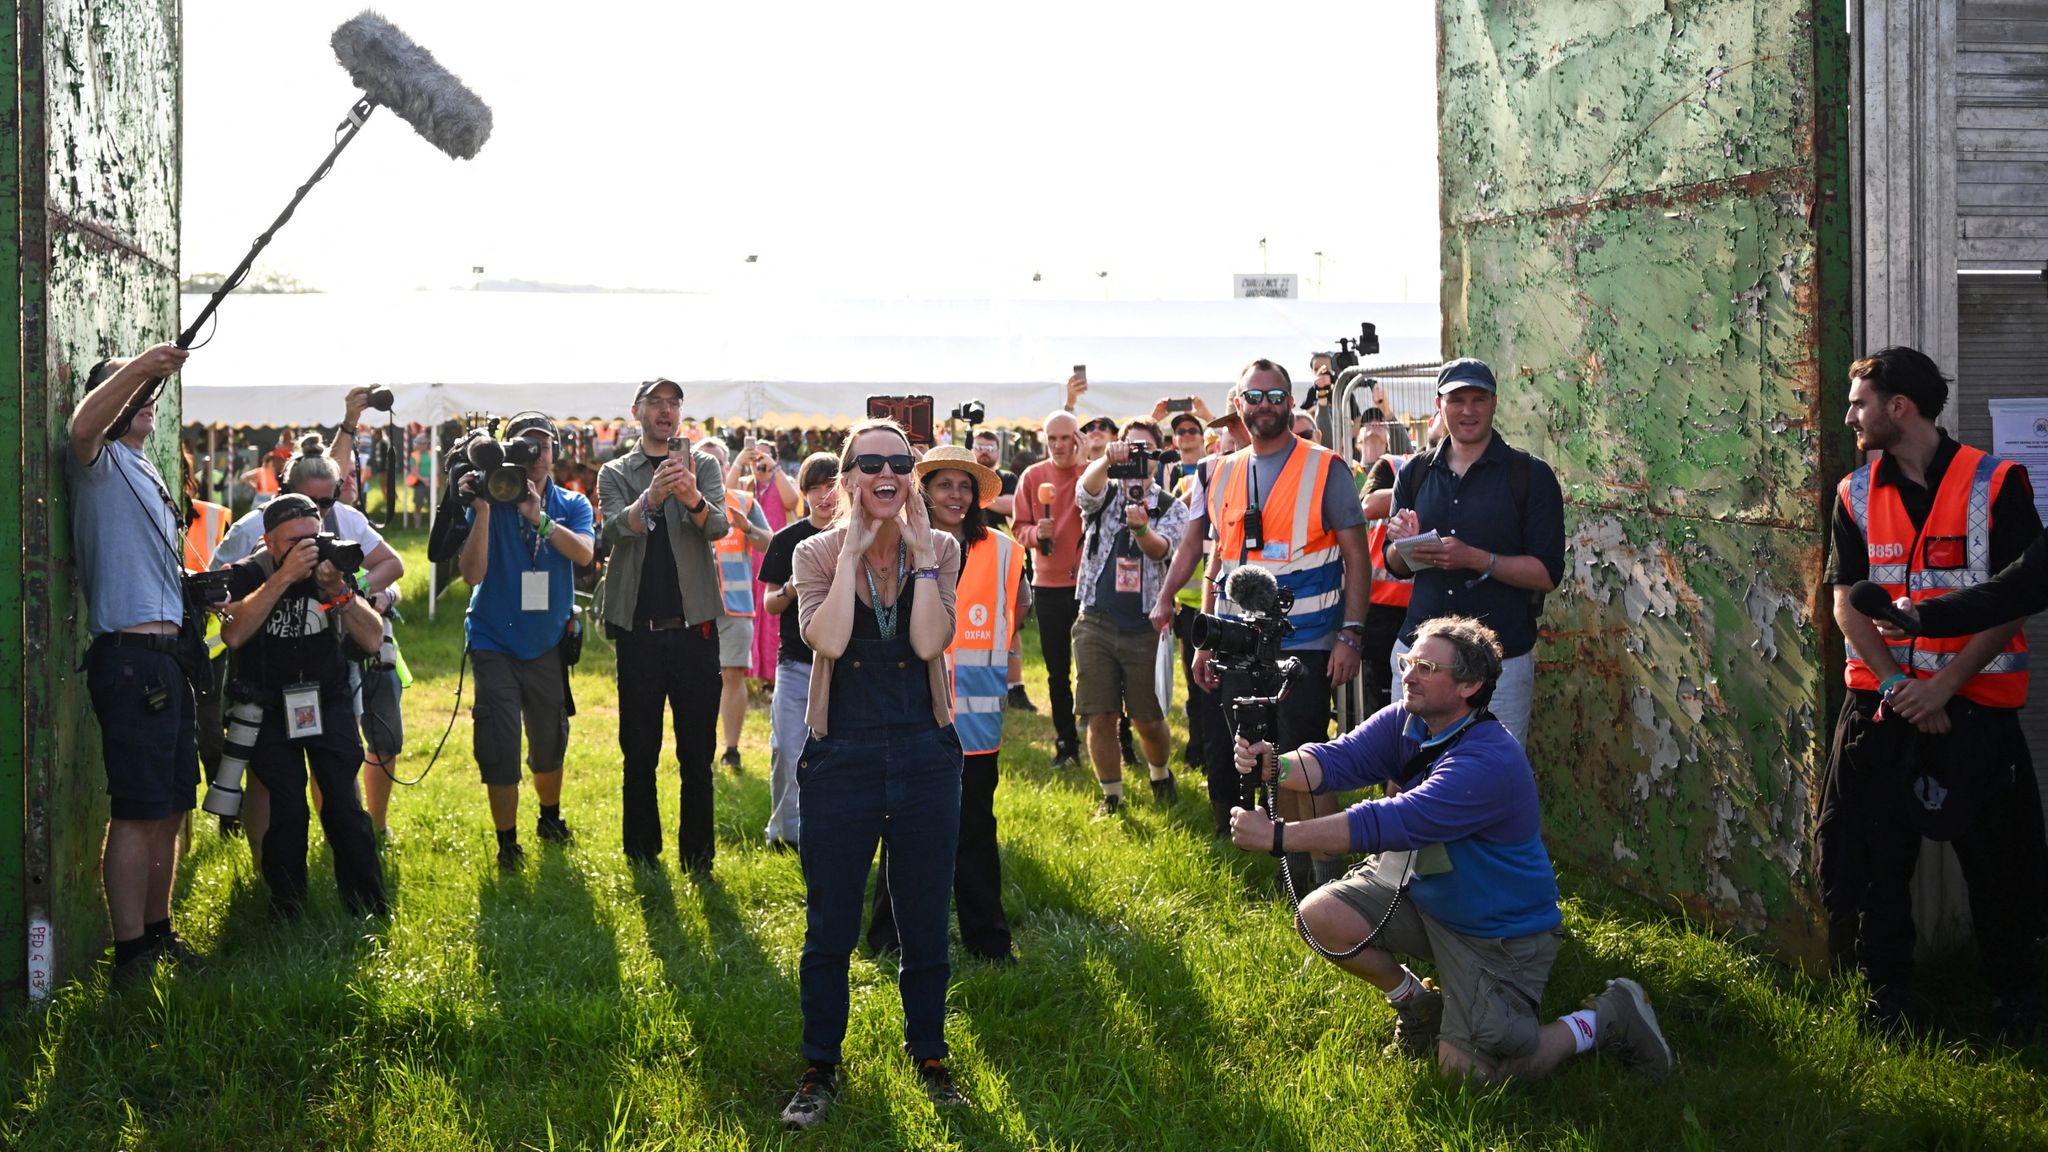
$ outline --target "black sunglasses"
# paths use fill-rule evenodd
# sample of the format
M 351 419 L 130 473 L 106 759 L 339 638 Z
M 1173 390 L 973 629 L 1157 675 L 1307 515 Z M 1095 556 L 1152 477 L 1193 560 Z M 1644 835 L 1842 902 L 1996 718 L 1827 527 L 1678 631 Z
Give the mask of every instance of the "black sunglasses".
M 914 470 L 915 462 L 909 454 L 886 455 L 869 453 L 855 456 L 854 465 L 862 472 L 869 475 L 879 474 L 885 465 L 897 475 L 908 475 Z
M 1288 389 L 1277 389 L 1248 390 L 1243 393 L 1244 399 L 1250 404 L 1291 405 L 1291 393 Z

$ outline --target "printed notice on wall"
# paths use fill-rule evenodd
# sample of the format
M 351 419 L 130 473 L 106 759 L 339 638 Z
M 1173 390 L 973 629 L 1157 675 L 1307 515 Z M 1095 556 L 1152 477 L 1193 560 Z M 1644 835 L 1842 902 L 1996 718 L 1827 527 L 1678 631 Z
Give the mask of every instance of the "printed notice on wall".
M 2044 521 L 2048 521 L 2048 398 L 1990 399 L 1989 405 L 1992 424 L 1993 454 L 2027 467 L 2033 485 L 2037 508 Z
M 27 981 L 29 998 L 39 1000 L 49 996 L 52 986 L 52 971 L 54 959 L 54 943 L 51 925 L 46 917 L 34 913 L 29 919 L 28 930 Z

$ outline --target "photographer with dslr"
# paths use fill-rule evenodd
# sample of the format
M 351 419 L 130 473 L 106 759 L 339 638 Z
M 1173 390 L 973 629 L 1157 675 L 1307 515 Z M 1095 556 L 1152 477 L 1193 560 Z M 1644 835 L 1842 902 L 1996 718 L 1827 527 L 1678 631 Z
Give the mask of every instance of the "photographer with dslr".
M 1083 473 L 1075 494 L 1085 525 L 1078 590 L 1080 614 L 1072 632 L 1077 676 L 1075 708 L 1087 723 L 1089 753 L 1102 794 L 1095 818 L 1116 816 L 1123 803 L 1122 762 L 1117 730 L 1119 717 L 1127 711 L 1147 765 L 1154 800 L 1169 807 L 1177 800 L 1177 786 L 1169 767 L 1170 734 L 1153 679 L 1161 633 L 1148 617 L 1148 607 L 1159 598 L 1169 558 L 1185 531 L 1188 510 L 1155 481 L 1157 463 L 1173 454 L 1160 448 L 1160 430 L 1149 420 L 1133 419 Z
M 264 714 L 248 763 L 271 796 L 269 827 L 262 839 L 260 869 L 271 892 L 272 913 L 287 920 L 301 913 L 307 886 L 308 768 L 322 792 L 321 816 L 343 902 L 352 915 L 383 915 L 387 902 L 371 824 L 357 797 L 357 772 L 363 761 L 343 638 L 361 652 L 376 652 L 383 639 L 382 617 L 355 588 L 352 572 L 362 561 L 360 546 L 320 532 L 321 511 L 311 498 L 291 492 L 272 500 L 263 510 L 264 551 L 228 567 L 230 603 L 223 613 L 223 639 L 231 650 L 230 698 L 257 704 Z
M 1486 709 L 1501 672 L 1501 646 L 1490 628 L 1468 617 L 1441 617 L 1423 623 L 1402 661 L 1405 697 L 1332 742 L 1311 744 L 1274 758 L 1270 743 L 1235 741 L 1234 764 L 1291 792 L 1327 795 L 1377 784 L 1390 784 L 1391 797 L 1360 801 L 1346 811 L 1298 823 L 1275 824 L 1264 812 L 1239 808 L 1232 813 L 1232 841 L 1247 851 L 1372 852 L 1377 858 L 1302 900 L 1297 923 L 1318 953 L 1381 990 L 1397 1014 L 1392 1052 L 1420 1060 L 1434 1054 L 1442 1071 L 1487 1082 L 1545 1074 L 1573 1055 L 1597 1048 L 1633 1072 L 1659 1079 L 1670 1072 L 1671 1054 L 1641 986 L 1629 978 L 1614 979 L 1582 1009 L 1544 1026 L 1536 1017 L 1562 935 L 1556 878 L 1541 835 L 1539 798 L 1531 766 L 1519 743 Z M 1431 987 L 1396 958 L 1396 953 L 1434 964 L 1438 987 Z
M 86 394 L 71 417 L 67 469 L 72 509 L 73 552 L 92 640 L 84 658 L 91 703 L 99 725 L 111 816 L 104 844 L 103 880 L 114 945 L 114 982 L 145 980 L 161 956 L 186 959 L 191 952 L 171 928 L 171 900 L 183 816 L 193 808 L 199 775 L 195 700 L 189 677 L 203 670 L 181 664 L 179 635 L 189 610 L 182 577 L 179 519 L 172 495 L 143 449 L 155 427 L 156 406 L 144 393 L 153 380 L 176 373 L 188 357 L 185 350 L 163 343 L 129 360 L 103 360 L 88 373 Z
M 593 562 L 592 509 L 586 497 L 560 488 L 551 481 L 557 434 L 552 420 L 538 413 L 522 413 L 510 420 L 507 437 L 524 441 L 524 493 L 504 503 L 508 464 L 478 470 L 463 478 L 471 499 L 468 534 L 459 556 L 460 573 L 474 587 L 465 621 L 476 685 L 473 746 L 496 830 L 500 870 L 517 870 L 525 859 L 517 838 L 522 718 L 528 739 L 528 760 L 540 809 L 535 832 L 541 840 L 565 844 L 573 835 L 559 811 L 563 759 L 568 742 L 567 677 L 562 644 L 572 619 L 574 567 Z

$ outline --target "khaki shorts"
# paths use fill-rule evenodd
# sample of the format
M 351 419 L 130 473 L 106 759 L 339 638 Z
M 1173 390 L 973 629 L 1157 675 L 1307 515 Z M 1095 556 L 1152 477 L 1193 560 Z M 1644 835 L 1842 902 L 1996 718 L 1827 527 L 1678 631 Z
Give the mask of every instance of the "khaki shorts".
M 749 617 L 738 617 L 721 614 L 718 618 L 716 628 L 719 645 L 719 663 L 721 668 L 750 668 L 752 661 L 752 651 L 754 632 L 754 620 Z
M 1076 670 L 1074 713 L 1081 716 L 1126 713 L 1133 722 L 1161 721 L 1165 716 L 1153 683 L 1160 635 L 1151 629 L 1131 634 L 1119 631 L 1107 619 L 1084 611 L 1072 629 L 1073 662 Z
M 1556 929 L 1525 936 L 1490 939 L 1459 934 L 1418 909 L 1411 899 L 1404 899 L 1374 946 L 1433 964 L 1445 1000 L 1439 1039 L 1486 1062 L 1497 1063 L 1531 1054 L 1536 1050 L 1540 1025 L 1538 1010 L 1562 934 Z M 1378 925 L 1397 889 L 1373 873 L 1370 860 L 1323 889 L 1365 917 L 1369 925 Z

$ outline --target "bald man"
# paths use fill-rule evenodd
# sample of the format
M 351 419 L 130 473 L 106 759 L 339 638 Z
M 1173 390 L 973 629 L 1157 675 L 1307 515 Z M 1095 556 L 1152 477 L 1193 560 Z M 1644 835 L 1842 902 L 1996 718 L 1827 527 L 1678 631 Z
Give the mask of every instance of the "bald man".
M 1056 735 L 1053 768 L 1077 767 L 1080 763 L 1071 678 L 1072 630 L 1078 613 L 1076 590 L 1084 525 L 1074 494 L 1083 470 L 1080 424 L 1072 413 L 1061 409 L 1047 416 L 1042 431 L 1049 458 L 1024 469 L 1015 494 L 1016 537 L 1024 546 L 1035 549 L 1033 579 L 1035 609 L 1049 684 L 1050 708 Z

